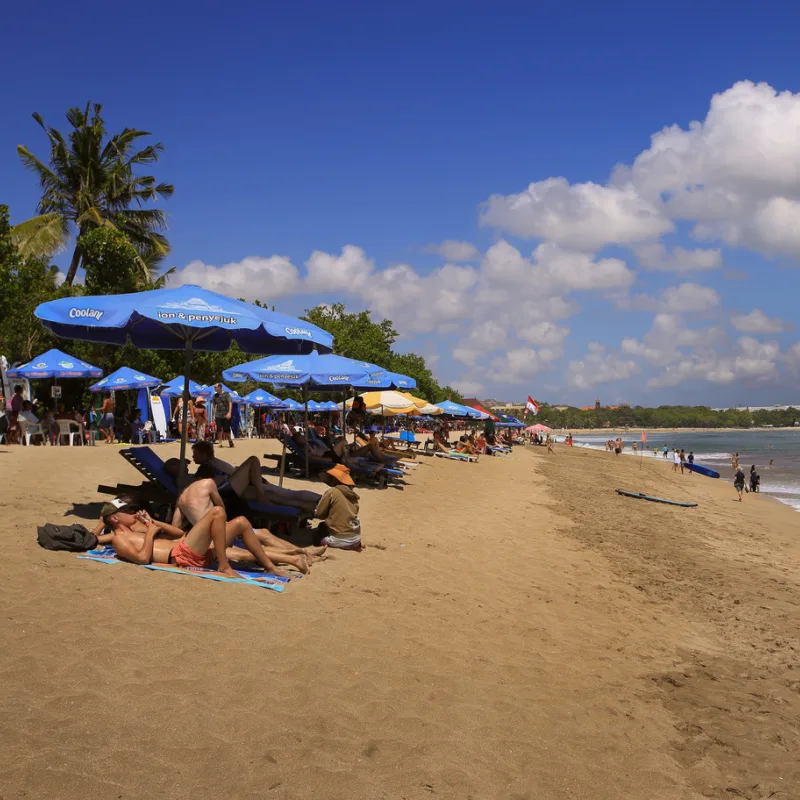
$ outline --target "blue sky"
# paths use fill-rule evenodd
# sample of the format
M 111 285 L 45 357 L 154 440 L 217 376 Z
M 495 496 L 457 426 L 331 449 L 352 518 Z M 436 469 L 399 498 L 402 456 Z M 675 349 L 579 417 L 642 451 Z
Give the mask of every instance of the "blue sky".
M 0 51 L 5 105 L 0 136 L 0 201 L 9 203 L 15 222 L 34 214 L 38 188 L 19 163 L 13 148 L 20 143 L 45 156 L 45 140 L 30 112 L 61 128 L 67 106 L 102 101 L 110 130 L 128 125 L 152 131 L 167 148 L 155 174 L 177 187 L 168 204 L 172 250 L 168 263 L 208 286 L 273 302 L 289 313 L 336 299 L 392 318 L 403 335 L 400 346 L 433 357 L 439 377 L 482 396 L 560 401 L 758 403 L 793 401 L 800 360 L 796 306 L 800 249 L 800 168 L 789 142 L 800 132 L 800 77 L 794 56 L 800 12 L 787 3 L 731 3 L 721 10 L 683 2 L 651 7 L 638 3 L 500 4 L 469 2 L 230 4 L 141 2 L 134 8 L 89 2 L 73 7 L 49 1 L 5 12 L 8 37 Z M 647 154 L 652 136 L 671 124 L 680 129 Z M 702 123 L 699 134 L 686 133 L 693 119 Z

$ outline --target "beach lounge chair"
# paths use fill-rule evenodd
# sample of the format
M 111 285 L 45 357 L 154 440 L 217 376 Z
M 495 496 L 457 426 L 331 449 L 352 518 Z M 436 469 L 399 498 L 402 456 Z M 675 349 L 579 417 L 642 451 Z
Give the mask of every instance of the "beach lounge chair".
M 153 484 L 157 486 L 175 501 L 179 494 L 178 486 L 174 478 L 164 467 L 164 463 L 161 458 L 148 447 L 137 447 L 120 450 L 120 455 L 133 466 Z M 254 517 L 279 520 L 288 524 L 293 534 L 298 530 L 300 521 L 304 516 L 300 510 L 290 506 L 264 505 L 253 503 L 247 503 Z M 119 493 L 139 488 L 122 485 L 118 485 Z M 109 487 L 98 487 L 99 492 Z
M 403 470 L 393 469 L 380 464 L 368 464 L 364 466 L 350 466 L 351 475 L 355 478 L 374 480 L 380 488 L 384 488 L 391 480 L 402 478 L 404 474 Z M 301 474 L 305 474 L 305 453 L 291 437 L 285 437 L 286 449 L 286 467 L 292 469 Z M 337 463 L 331 459 L 318 457 L 309 454 L 309 471 L 314 474 L 331 469 Z M 264 459 L 277 459 L 280 463 L 280 457 L 273 454 L 264 454 Z

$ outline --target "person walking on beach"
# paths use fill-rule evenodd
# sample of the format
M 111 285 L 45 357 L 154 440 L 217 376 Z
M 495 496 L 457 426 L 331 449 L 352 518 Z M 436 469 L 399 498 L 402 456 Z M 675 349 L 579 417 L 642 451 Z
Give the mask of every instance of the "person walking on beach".
M 673 471 L 676 472 L 678 471 L 678 468 L 681 464 L 680 456 L 678 450 L 674 448 L 673 453 Z
M 687 457 L 687 461 L 689 465 L 693 465 L 694 463 L 694 456 L 693 451 L 690 451 Z M 690 468 L 689 473 L 691 475 L 693 474 L 691 469 Z
M 215 391 L 213 398 L 214 417 L 217 434 L 217 439 L 227 440 L 230 448 L 234 447 L 233 437 L 231 431 L 232 401 L 229 393 L 224 391 L 221 383 L 215 384 Z
M 554 453 L 553 446 L 553 442 L 552 437 L 548 434 L 546 441 L 547 449 L 548 453 Z
M 742 501 L 742 495 L 744 490 L 745 480 L 745 476 L 743 471 L 737 465 L 737 470 L 734 477 L 734 487 L 737 491 L 739 503 Z
M 681 474 L 684 474 L 684 465 L 686 460 L 686 456 L 683 448 L 679 451 L 680 467 Z
M 115 411 L 116 409 L 115 402 L 112 398 L 111 392 L 105 392 L 99 414 L 100 418 L 98 425 L 106 443 L 114 443 L 115 427 Z
M 736 453 L 732 455 L 732 467 L 734 472 L 735 472 L 740 469 L 739 468 L 739 455 L 740 454 Z
M 667 445 L 664 445 L 663 450 L 663 458 L 666 460 L 668 457 L 669 449 Z

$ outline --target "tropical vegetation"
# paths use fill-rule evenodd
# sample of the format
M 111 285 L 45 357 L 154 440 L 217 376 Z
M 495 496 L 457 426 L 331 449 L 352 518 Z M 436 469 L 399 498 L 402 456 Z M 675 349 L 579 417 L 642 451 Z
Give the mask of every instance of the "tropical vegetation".
M 69 287 L 74 283 L 79 268 L 85 264 L 84 236 L 94 229 L 105 226 L 124 233 L 137 253 L 136 262 L 143 278 L 148 278 L 169 252 L 169 243 L 164 233 L 167 227 L 165 213 L 161 210 L 144 206 L 147 202 L 172 197 L 175 188 L 170 184 L 157 182 L 155 176 L 139 174 L 137 169 L 157 163 L 164 146 L 160 143 L 150 144 L 138 150 L 139 140 L 151 134 L 129 127 L 109 137 L 102 115 L 102 105 L 87 103 L 86 108 L 72 107 L 65 115 L 71 129 L 66 136 L 57 129 L 46 125 L 38 112 L 32 116 L 48 137 L 50 151 L 46 162 L 21 145 L 16 149 L 23 165 L 36 176 L 42 192 L 36 216 L 14 227 L 13 238 L 22 256 L 48 259 L 66 247 L 71 238 L 75 237 L 72 256 L 64 281 Z

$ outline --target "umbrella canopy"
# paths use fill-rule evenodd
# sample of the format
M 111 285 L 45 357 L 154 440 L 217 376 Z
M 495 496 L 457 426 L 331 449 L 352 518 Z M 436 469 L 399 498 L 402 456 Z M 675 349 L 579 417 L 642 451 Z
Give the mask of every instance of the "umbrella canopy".
M 366 367 L 370 367 L 370 377 L 358 385 L 354 385 L 356 389 L 368 391 L 372 390 L 375 391 L 385 389 L 402 389 L 406 390 L 416 388 L 416 380 L 408 376 L 389 371 L 376 365 L 365 362 L 361 362 Z
M 287 358 L 279 356 L 272 356 L 232 367 L 223 372 L 224 379 L 233 382 L 241 382 L 249 378 L 260 382 L 296 386 L 305 386 L 314 391 L 339 390 L 347 387 L 361 385 L 372 376 L 370 370 L 381 369 L 370 364 L 331 354 L 322 355 L 316 352 Z
M 442 415 L 444 412 L 440 407 L 426 402 L 422 407 L 418 406 L 412 414 L 413 416 L 428 417 Z
M 304 405 L 290 398 L 289 398 L 282 401 L 280 406 L 278 410 L 285 411 L 300 411 L 304 410 Z
M 129 294 L 62 298 L 39 305 L 35 313 L 45 326 L 59 336 L 119 345 L 125 345 L 129 339 L 137 347 L 157 349 L 184 349 L 189 341 L 198 350 L 219 352 L 227 350 L 234 341 L 247 353 L 308 353 L 316 346 L 326 353 L 332 349 L 332 336 L 317 326 L 192 285 L 178 287 Z
M 7 377 L 12 378 L 42 379 L 51 378 L 100 378 L 103 374 L 102 370 L 56 349 L 52 349 L 32 359 L 24 365 L 8 370 Z
M 500 422 L 496 423 L 498 427 L 503 427 L 524 428 L 525 424 L 518 419 L 512 416 L 508 415 L 504 415 L 500 415 Z
M 474 419 L 480 419 L 480 413 L 474 409 L 447 400 L 437 404 L 443 413 L 456 417 L 466 417 Z
M 166 383 L 159 395 L 169 397 L 177 397 L 182 396 L 184 389 L 185 376 L 179 376 Z M 210 397 L 213 393 L 213 389 L 206 387 L 189 379 L 189 397 Z
M 381 413 L 388 416 L 400 414 L 406 414 L 417 410 L 417 405 L 406 396 L 398 392 L 388 390 L 384 391 L 368 392 L 361 395 L 365 403 L 367 410 L 377 413 Z M 352 406 L 353 401 L 351 399 L 348 403 L 348 407 Z
M 526 432 L 545 432 L 552 431 L 552 428 L 539 423 L 526 427 Z
M 256 389 L 243 397 L 243 402 L 258 407 L 271 407 L 275 408 L 281 405 L 283 401 L 279 398 L 262 389 Z
M 151 388 L 161 385 L 162 381 L 159 379 L 131 369 L 127 367 L 122 367 L 90 387 L 90 392 L 136 390 L 140 388 Z
M 308 410 L 315 413 L 324 412 L 329 410 L 327 403 L 311 400 L 308 403 Z
M 331 400 L 325 402 L 321 405 L 324 405 L 326 411 L 340 411 L 341 407 L 335 402 Z

